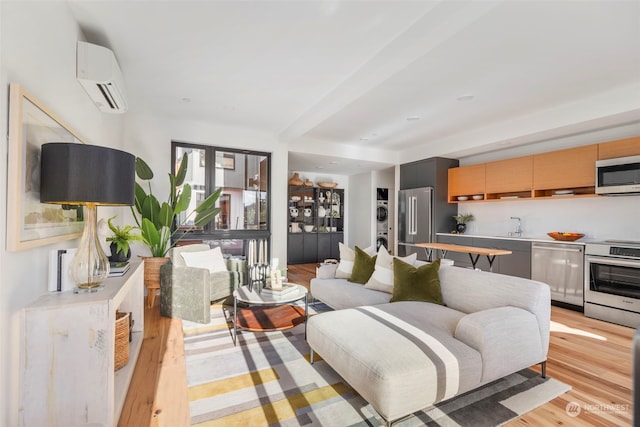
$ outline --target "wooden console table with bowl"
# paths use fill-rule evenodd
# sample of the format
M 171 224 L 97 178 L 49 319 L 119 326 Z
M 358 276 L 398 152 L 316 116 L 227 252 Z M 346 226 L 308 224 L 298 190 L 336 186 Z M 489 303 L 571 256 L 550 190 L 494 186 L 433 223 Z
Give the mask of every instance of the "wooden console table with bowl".
M 491 272 L 493 267 L 493 262 L 496 256 L 513 254 L 508 250 L 495 249 L 451 244 L 441 243 L 417 243 L 413 246 L 424 248 L 426 252 L 427 258 L 430 262 L 432 260 L 433 250 L 440 250 L 443 258 L 445 258 L 448 251 L 466 253 L 468 253 L 472 264 L 473 269 L 475 269 L 478 260 L 481 255 L 487 256 Z

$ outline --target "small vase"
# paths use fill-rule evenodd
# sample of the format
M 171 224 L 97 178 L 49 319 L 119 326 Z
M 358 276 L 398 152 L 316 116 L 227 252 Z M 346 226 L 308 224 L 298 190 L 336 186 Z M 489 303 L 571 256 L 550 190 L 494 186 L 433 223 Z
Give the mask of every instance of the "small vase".
M 296 171 L 288 181 L 289 186 L 290 185 L 299 186 L 303 185 L 303 183 L 302 179 L 300 179 L 299 175 Z
M 464 234 L 464 233 L 466 230 L 466 224 L 457 224 L 456 226 L 456 230 L 458 234 Z

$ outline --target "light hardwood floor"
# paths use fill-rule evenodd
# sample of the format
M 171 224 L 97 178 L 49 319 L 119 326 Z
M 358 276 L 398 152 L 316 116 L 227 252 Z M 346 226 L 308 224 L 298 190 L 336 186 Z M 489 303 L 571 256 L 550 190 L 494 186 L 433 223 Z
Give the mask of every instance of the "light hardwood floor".
M 510 426 L 578 425 L 583 426 L 623 426 L 632 424 L 631 367 L 631 349 L 633 329 L 584 317 L 582 313 L 552 306 L 552 328 L 547 367 L 547 375 L 571 385 L 571 391 L 509 423 Z M 172 427 L 189 426 L 189 415 L 181 324 L 180 320 L 164 318 L 159 315 L 159 307 L 157 301 L 155 306 L 145 311 L 145 338 L 119 423 L 120 427 L 138 427 L 153 426 Z M 288 275 L 290 281 L 308 286 L 310 280 L 315 274 L 315 264 L 289 266 Z M 580 413 L 572 417 L 566 409 L 571 402 L 580 404 Z

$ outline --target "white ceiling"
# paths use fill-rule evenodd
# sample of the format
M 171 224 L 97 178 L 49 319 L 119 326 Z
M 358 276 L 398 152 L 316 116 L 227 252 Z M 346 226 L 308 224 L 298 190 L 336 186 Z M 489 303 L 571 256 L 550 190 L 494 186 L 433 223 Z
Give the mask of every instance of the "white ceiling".
M 130 110 L 267 131 L 291 145 L 290 170 L 308 170 L 321 164 L 325 173 L 351 174 L 395 163 L 401 154 L 431 150 L 439 155 L 467 155 L 493 149 L 508 140 L 509 144 L 530 143 L 542 130 L 546 139 L 640 120 L 640 1 L 336 1 L 68 1 L 88 41 L 114 50 L 126 81 Z M 332 144 L 338 148 L 326 156 L 311 155 L 305 144 Z M 520 128 L 506 130 L 506 123 L 521 123 Z M 377 156 L 362 155 L 376 149 Z M 472 94 L 473 100 L 457 99 Z

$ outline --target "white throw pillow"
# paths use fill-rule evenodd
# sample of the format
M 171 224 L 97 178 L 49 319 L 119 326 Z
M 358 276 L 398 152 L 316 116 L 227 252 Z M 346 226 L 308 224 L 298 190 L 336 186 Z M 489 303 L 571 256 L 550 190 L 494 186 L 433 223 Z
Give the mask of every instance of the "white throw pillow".
M 184 260 L 186 265 L 190 267 L 204 268 L 209 270 L 212 273 L 222 271 L 227 271 L 227 266 L 220 248 L 218 247 L 210 250 L 193 252 L 181 252 L 181 255 Z
M 335 277 L 337 278 L 350 279 L 355 259 L 355 250 L 350 248 L 341 242 L 339 242 L 340 261 L 337 269 L 335 273 Z M 376 253 L 374 247 L 370 246 L 362 250 L 372 257 Z
M 393 269 L 393 259 L 397 258 L 411 265 L 415 265 L 417 259 L 417 255 L 416 253 L 403 257 L 395 257 L 389 254 L 385 247 L 381 246 L 378 252 L 374 271 L 368 282 L 365 284 L 365 288 L 381 291 L 389 293 L 393 293 L 394 280 Z

